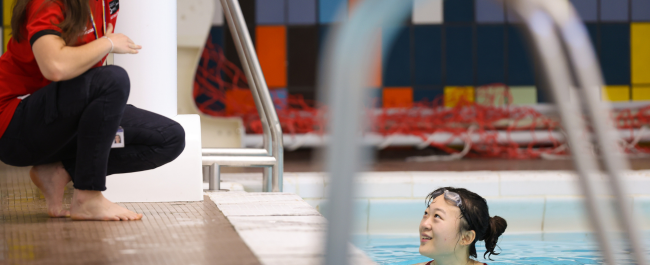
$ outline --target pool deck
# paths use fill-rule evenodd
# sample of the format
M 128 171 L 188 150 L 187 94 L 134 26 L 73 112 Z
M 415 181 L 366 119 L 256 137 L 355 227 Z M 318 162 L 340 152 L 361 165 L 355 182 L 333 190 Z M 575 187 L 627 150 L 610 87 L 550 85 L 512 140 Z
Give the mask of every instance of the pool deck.
M 28 168 L 17 168 L 0 164 L 0 264 L 198 264 L 261 264 L 224 215 L 207 196 L 200 202 L 150 203 L 121 203 L 120 205 L 144 215 L 142 221 L 116 222 L 72 221 L 68 218 L 49 218 L 46 213 L 45 201 L 40 192 L 31 182 L 28 175 Z M 72 188 L 68 185 L 64 202 L 69 206 Z
M 68 218 L 51 218 L 47 216 L 45 200 L 39 190 L 32 184 L 28 174 L 29 168 L 17 168 L 0 164 L 0 264 L 252 264 L 278 265 L 321 264 L 323 260 L 326 220 L 319 212 L 294 193 L 206 192 L 202 202 L 143 203 L 118 203 L 129 209 L 144 215 L 142 221 L 114 222 L 86 221 L 73 221 Z M 375 263 L 356 247 L 350 245 L 350 257 L 352 264 L 371 265 Z M 68 183 L 63 204 L 69 208 L 73 187 Z

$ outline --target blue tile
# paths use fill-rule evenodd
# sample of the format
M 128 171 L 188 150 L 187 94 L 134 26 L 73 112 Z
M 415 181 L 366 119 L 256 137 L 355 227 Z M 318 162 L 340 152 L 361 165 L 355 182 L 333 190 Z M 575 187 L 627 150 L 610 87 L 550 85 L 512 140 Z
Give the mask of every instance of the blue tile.
M 445 69 L 446 73 L 446 85 L 455 86 L 468 86 L 474 84 L 473 53 L 473 44 L 474 42 L 472 26 L 468 25 L 449 25 L 445 27 L 446 51 Z
M 411 86 L 411 62 L 410 27 L 398 27 L 398 33 L 392 43 L 387 38 L 386 34 L 382 34 L 383 42 L 382 46 L 384 55 L 383 66 L 383 86 L 388 87 Z
M 605 81 L 607 85 L 629 85 L 631 72 L 630 67 L 630 25 L 627 23 L 600 23 L 600 61 Z
M 339 19 L 347 17 L 348 9 L 348 0 L 319 0 L 319 19 L 320 23 L 331 23 L 338 22 Z M 343 12 L 340 17 L 338 12 Z
M 414 103 L 421 102 L 426 100 L 426 102 L 431 102 L 436 99 L 442 97 L 444 94 L 444 89 L 440 86 L 416 86 L 414 87 L 413 88 L 413 99 Z
M 442 26 L 438 25 L 417 25 L 413 27 L 414 51 L 414 85 L 442 85 Z
M 505 83 L 505 27 L 502 23 L 497 25 L 477 25 L 477 86 L 495 83 Z
M 285 0 L 256 0 L 256 20 L 258 24 L 285 24 Z
M 600 0 L 600 21 L 611 22 L 625 22 L 629 20 L 629 0 Z
M 650 0 L 632 0 L 632 21 L 650 21 Z
M 582 19 L 583 21 L 587 22 L 591 22 L 598 21 L 598 0 L 571 0 L 571 2 Z
M 493 0 L 476 0 L 476 21 L 479 23 L 501 23 L 505 21 L 505 14 L 504 5 Z
M 474 0 L 444 0 L 443 5 L 444 13 L 444 22 L 474 22 Z
M 599 30 L 598 23 L 585 23 L 593 48 L 594 46 L 594 50 L 598 55 L 599 49 L 599 41 L 598 43 Z
M 223 48 L 224 39 L 223 37 L 224 31 L 222 26 L 212 26 L 210 32 L 211 42 L 217 45 L 222 48 Z
M 317 20 L 316 17 L 316 0 L 288 0 L 288 23 L 293 25 L 300 24 L 315 24 Z
M 326 47 L 326 43 L 328 35 L 330 32 L 331 25 L 323 24 L 318 26 L 319 28 L 319 54 L 323 52 L 324 52 L 324 48 Z
M 507 48 L 507 84 L 511 86 L 526 86 L 535 85 L 533 61 L 528 51 L 526 42 L 523 35 L 518 27 L 514 25 L 508 25 L 507 34 Z
M 210 37 L 210 41 L 215 47 L 216 45 L 215 49 L 216 51 L 217 47 L 222 49 L 223 52 L 224 42 L 224 28 L 221 26 L 212 26 L 210 32 L 209 39 Z M 217 62 L 215 61 L 211 61 L 209 62 L 208 63 L 208 68 L 213 68 L 217 66 Z M 201 58 L 199 62 L 199 66 L 203 64 L 203 59 Z M 218 88 L 219 84 L 213 83 L 214 86 Z M 223 77 L 224 73 L 218 73 Z M 211 82 L 210 80 L 207 81 Z
M 269 90 L 271 98 L 274 104 L 274 107 L 278 110 L 282 110 L 286 108 L 288 104 L 288 91 L 285 87 L 281 89 L 275 89 Z
M 554 102 L 552 97 L 550 89 L 542 86 L 543 85 L 539 85 L 536 90 L 537 96 L 537 102 L 540 103 L 552 103 Z

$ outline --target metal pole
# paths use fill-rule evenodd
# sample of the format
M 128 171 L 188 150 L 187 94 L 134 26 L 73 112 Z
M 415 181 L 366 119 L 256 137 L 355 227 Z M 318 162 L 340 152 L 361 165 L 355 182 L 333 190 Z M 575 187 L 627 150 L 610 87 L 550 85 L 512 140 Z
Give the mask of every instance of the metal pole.
M 276 169 L 271 172 L 274 193 L 283 191 L 282 182 L 282 177 L 284 158 L 282 139 L 282 127 L 271 98 L 257 55 L 242 13 L 238 1 L 234 0 L 221 0 L 224 10 L 229 10 L 226 12 L 226 18 L 233 34 L 239 56 L 242 60 L 242 65 L 247 64 L 248 69 L 247 76 L 251 85 L 251 92 L 258 97 L 260 105 L 256 104 L 258 111 L 263 108 L 264 112 L 259 112 L 262 120 L 264 135 L 264 145 L 269 154 L 276 158 L 277 164 Z M 268 127 L 264 131 L 264 126 Z
M 209 181 L 210 175 L 210 166 L 206 165 L 205 165 L 202 166 L 203 172 L 203 182 Z
M 600 96 L 603 81 L 595 52 L 589 41 L 587 31 L 576 12 L 568 2 L 551 3 L 547 1 L 538 2 L 554 17 L 565 45 L 567 56 L 572 66 L 581 96 L 584 101 L 584 106 L 587 111 L 596 136 L 597 141 L 607 174 L 609 187 L 615 200 L 615 211 L 618 215 L 619 225 L 622 229 L 624 237 L 632 251 L 637 264 L 647 264 L 641 237 L 634 229 L 636 227 L 634 219 L 629 209 L 629 203 L 623 183 L 622 171 L 629 170 L 629 165 L 620 149 L 617 145 L 618 133 L 609 116 L 611 107 L 608 101 L 601 101 Z
M 209 166 L 210 170 L 209 187 L 210 190 L 220 190 L 220 165 L 216 163 L 215 163 Z
M 263 127 L 264 137 L 264 146 L 271 156 L 275 157 L 277 163 L 270 172 L 272 179 L 272 191 L 280 193 L 283 189 L 283 143 L 281 126 L 271 98 L 249 33 L 240 7 L 238 1 L 234 0 L 221 0 L 225 15 L 232 33 L 235 44 L 249 83 Z
M 378 47 L 376 39 L 382 26 L 396 25 L 407 18 L 413 2 L 409 0 L 374 0 L 361 2 L 350 19 L 328 37 L 327 50 L 322 58 L 324 62 L 320 75 L 320 91 L 327 94 L 326 101 L 330 107 L 329 132 L 331 139 L 327 149 L 327 167 L 331 181 L 328 187 L 328 205 L 330 209 L 327 214 L 328 224 L 326 242 L 325 265 L 348 265 L 348 251 L 353 213 L 354 177 L 366 159 L 362 150 L 361 131 L 366 120 L 362 119 L 364 102 L 367 96 L 366 84 L 369 79 L 372 59 L 374 54 L 372 49 Z M 385 38 L 393 40 L 397 32 L 397 27 L 385 28 L 382 33 Z
M 244 48 L 242 38 L 243 32 L 239 29 L 238 24 L 235 20 L 237 18 L 235 8 L 229 0 L 221 0 L 221 2 L 226 20 L 232 35 L 235 46 L 246 77 L 255 103 L 255 105 L 262 123 L 264 148 L 267 150 L 268 154 L 271 154 L 271 136 L 269 126 L 266 117 L 266 109 L 261 100 L 257 86 L 258 82 L 255 81 L 258 76 L 253 73 L 253 69 L 251 66 L 246 49 L 251 47 Z
M 509 0 L 505 2 L 512 7 L 525 23 L 529 39 L 529 43 L 532 47 L 546 84 L 551 89 L 556 105 L 560 112 L 562 123 L 567 134 L 567 141 L 571 147 L 573 160 L 578 174 L 580 186 L 585 197 L 585 205 L 599 245 L 606 264 L 616 264 L 609 234 L 605 223 L 607 217 L 602 210 L 606 204 L 602 198 L 605 192 L 599 182 L 599 172 L 595 156 L 589 151 L 591 146 L 583 136 L 586 135 L 585 126 L 579 113 L 580 99 L 576 94 L 570 68 L 567 63 L 562 44 L 554 26 L 553 18 L 540 5 L 537 0 Z M 577 104 L 569 102 L 569 98 L 573 99 Z M 571 95 L 567 97 L 567 89 Z

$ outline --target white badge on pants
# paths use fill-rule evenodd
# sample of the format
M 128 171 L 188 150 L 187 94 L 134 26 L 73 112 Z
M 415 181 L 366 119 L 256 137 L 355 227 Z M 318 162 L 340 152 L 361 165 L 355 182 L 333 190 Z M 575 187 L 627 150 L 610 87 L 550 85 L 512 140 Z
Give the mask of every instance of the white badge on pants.
M 111 148 L 123 148 L 125 147 L 124 140 L 124 131 L 122 127 L 120 126 L 117 131 L 112 145 Z

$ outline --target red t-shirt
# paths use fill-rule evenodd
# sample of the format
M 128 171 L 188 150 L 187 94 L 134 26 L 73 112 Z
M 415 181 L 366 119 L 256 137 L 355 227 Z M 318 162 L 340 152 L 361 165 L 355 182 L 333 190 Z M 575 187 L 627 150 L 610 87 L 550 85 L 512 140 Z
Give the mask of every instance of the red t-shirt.
M 60 1 L 42 0 L 31 0 L 26 10 L 27 20 L 25 26 L 21 29 L 27 39 L 17 43 L 13 38 L 9 39 L 7 50 L 0 58 L 0 137 L 4 134 L 20 101 L 19 97 L 31 94 L 52 82 L 46 79 L 40 71 L 32 50 L 32 44 L 39 38 L 47 34 L 61 35 L 61 29 L 55 26 L 64 20 L 64 6 Z M 119 0 L 90 0 L 90 6 L 93 14 L 99 37 L 104 35 L 103 27 L 104 25 L 101 1 L 105 1 L 106 20 L 111 24 L 115 25 L 119 11 Z M 74 46 L 80 46 L 96 40 L 95 32 L 89 18 L 86 30 Z M 106 58 L 105 57 L 92 68 L 102 66 Z

